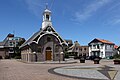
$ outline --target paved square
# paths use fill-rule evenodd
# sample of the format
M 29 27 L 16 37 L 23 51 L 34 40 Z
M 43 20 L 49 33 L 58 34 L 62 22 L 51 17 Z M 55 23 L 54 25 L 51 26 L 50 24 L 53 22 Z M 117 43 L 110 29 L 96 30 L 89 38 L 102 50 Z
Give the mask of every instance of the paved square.
M 29 64 L 21 62 L 14 60 L 1 60 L 0 63 L 0 80 L 85 80 L 87 79 L 79 78 L 69 77 L 53 74 L 49 73 L 48 70 L 49 70 L 56 67 L 60 67 L 67 66 L 64 68 L 70 68 L 74 69 L 75 72 L 76 70 L 76 68 L 83 68 L 80 66 L 87 66 L 85 67 L 91 66 L 96 67 L 94 66 L 100 67 L 104 65 L 110 66 L 116 68 L 114 69 L 118 70 L 117 74 L 114 79 L 117 80 L 119 80 L 120 79 L 119 75 L 120 77 L 119 73 L 120 75 L 119 69 L 120 69 L 119 65 L 114 65 L 112 61 L 113 60 L 101 60 L 100 64 L 95 64 L 91 61 L 87 60 L 89 61 L 86 61 L 86 63 L 79 63 L 79 60 L 78 63 L 68 64 L 35 64 L 31 63 L 33 64 Z M 96 77 L 95 75 L 94 75 L 96 78 L 97 80 L 97 75 L 98 77 L 97 73 L 99 73 L 91 69 L 90 70 L 88 69 L 84 69 L 86 70 L 81 69 L 81 70 L 86 71 L 92 71 L 96 72 Z M 108 78 L 104 77 L 103 78 L 101 77 L 100 79 L 105 79 L 109 80 Z M 88 75 L 90 74 L 86 75 L 86 76 L 88 79 L 90 75 Z M 81 72 L 83 73 L 81 74 L 85 76 L 84 74 L 88 74 L 86 73 Z M 73 73 L 78 74 L 74 72 L 70 73 L 74 75 L 75 74 Z M 102 76 L 104 75 L 99 75 Z

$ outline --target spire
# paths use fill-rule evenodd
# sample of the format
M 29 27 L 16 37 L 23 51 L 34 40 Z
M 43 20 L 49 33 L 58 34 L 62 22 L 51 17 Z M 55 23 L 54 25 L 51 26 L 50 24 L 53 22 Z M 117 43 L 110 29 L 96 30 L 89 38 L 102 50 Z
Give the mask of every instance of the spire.
M 43 18 L 42 29 L 49 25 L 50 24 L 52 24 L 51 19 L 51 12 L 48 8 L 48 4 L 46 2 L 46 8 L 43 13 Z

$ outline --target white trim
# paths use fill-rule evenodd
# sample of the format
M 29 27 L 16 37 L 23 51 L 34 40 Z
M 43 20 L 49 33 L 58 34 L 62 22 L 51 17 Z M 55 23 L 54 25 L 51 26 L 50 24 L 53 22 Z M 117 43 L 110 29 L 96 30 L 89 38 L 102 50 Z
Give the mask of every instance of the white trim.
M 40 35 L 40 36 L 37 41 L 38 42 L 34 41 L 35 42 L 38 44 L 39 40 L 45 35 L 50 34 L 54 36 L 59 40 L 60 44 L 62 44 L 59 38 L 57 38 L 59 37 L 54 34 L 48 33 L 44 33 L 46 34 Z
M 4 48 L 4 46 L 0 46 L 0 48 Z

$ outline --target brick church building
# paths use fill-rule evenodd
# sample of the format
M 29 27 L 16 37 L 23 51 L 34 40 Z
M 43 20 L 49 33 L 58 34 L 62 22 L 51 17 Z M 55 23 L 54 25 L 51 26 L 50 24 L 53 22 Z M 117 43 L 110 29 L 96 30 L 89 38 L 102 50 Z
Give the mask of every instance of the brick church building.
M 24 43 L 20 46 L 21 52 L 21 57 L 23 61 L 31 62 L 42 61 L 46 61 L 48 60 L 53 61 L 57 61 L 64 60 L 64 52 L 65 48 L 67 45 L 67 44 L 64 39 L 62 39 L 60 35 L 57 33 L 53 27 L 51 19 L 51 12 L 50 10 L 46 8 L 43 13 L 43 19 L 42 26 L 38 32 L 37 32 L 30 38 Z

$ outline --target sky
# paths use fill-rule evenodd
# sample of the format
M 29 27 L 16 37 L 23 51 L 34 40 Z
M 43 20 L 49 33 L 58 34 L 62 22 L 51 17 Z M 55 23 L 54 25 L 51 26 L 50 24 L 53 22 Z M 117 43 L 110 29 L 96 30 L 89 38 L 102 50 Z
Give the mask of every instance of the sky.
M 41 28 L 42 22 L 42 15 L 46 5 L 46 3 L 48 4 L 48 8 L 52 11 L 52 22 L 53 26 L 60 36 L 64 39 L 69 39 L 74 41 L 78 41 L 80 44 L 81 45 L 86 45 L 92 40 L 95 38 L 103 39 L 108 40 L 115 43 L 116 45 L 120 45 L 120 0 L 0 0 L 0 41 L 3 41 L 7 35 L 7 34 L 12 33 L 14 33 L 16 37 L 17 36 L 25 38 L 26 40 L 28 39 L 36 32 Z

